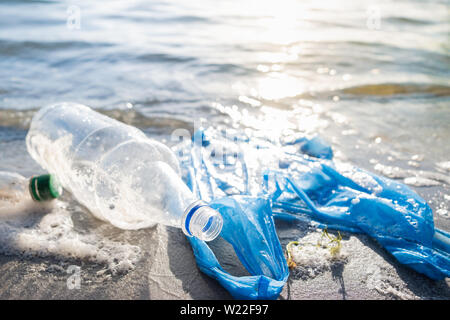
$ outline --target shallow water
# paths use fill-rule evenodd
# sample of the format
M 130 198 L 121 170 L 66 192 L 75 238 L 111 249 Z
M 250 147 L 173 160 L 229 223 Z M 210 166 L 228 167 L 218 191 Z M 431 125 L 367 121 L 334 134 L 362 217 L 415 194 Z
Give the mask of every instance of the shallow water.
M 444 1 L 371 1 L 273 1 L 149 1 L 136 0 L 99 2 L 79 1 L 75 7 L 71 1 L 1 1 L 0 10 L 0 170 L 12 170 L 29 176 L 40 169 L 29 157 L 23 142 L 31 117 L 37 108 L 59 101 L 75 101 L 101 110 L 110 116 L 141 128 L 150 136 L 172 145 L 177 144 L 175 129 L 188 129 L 190 133 L 201 126 L 233 128 L 271 137 L 273 141 L 294 134 L 319 134 L 332 145 L 337 159 L 407 183 L 428 201 L 434 212 L 436 226 L 450 231 L 450 143 L 450 72 L 448 3 Z

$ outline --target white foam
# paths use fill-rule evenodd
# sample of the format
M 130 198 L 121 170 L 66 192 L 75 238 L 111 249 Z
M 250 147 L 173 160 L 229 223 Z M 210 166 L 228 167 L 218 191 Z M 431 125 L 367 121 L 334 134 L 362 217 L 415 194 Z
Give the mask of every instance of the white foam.
M 450 161 L 443 161 L 445 162 L 440 162 L 436 164 L 438 168 L 444 171 L 450 171 Z
M 408 177 L 403 180 L 404 183 L 410 185 L 420 187 L 429 186 L 433 186 L 440 185 L 440 183 L 434 180 L 421 177 Z
M 389 166 L 378 163 L 374 167 L 375 170 L 381 173 L 385 176 L 391 178 L 405 178 L 409 176 L 409 174 L 407 170 L 402 169 L 398 167 Z
M 440 216 L 446 218 L 450 218 L 450 213 L 447 208 L 440 208 L 436 210 L 436 213 Z
M 292 258 L 297 265 L 297 267 L 301 267 L 302 271 L 305 272 L 308 277 L 314 277 L 330 269 L 333 264 L 345 262 L 347 258 L 348 254 L 345 249 L 341 249 L 336 255 L 332 255 L 329 247 L 324 246 L 328 241 L 327 237 L 322 237 L 322 231 L 318 231 L 309 234 L 298 240 L 299 245 L 295 246 L 291 246 L 291 252 Z M 322 244 L 324 245 L 317 245 Z
M 3 216 L 0 220 L 0 253 L 12 255 L 25 256 L 53 257 L 61 260 L 76 259 L 93 263 L 104 265 L 113 273 L 122 273 L 133 269 L 140 258 L 140 247 L 108 240 L 91 233 L 79 233 L 74 228 L 70 212 L 66 210 L 63 202 L 54 200 L 54 205 L 48 212 L 43 214 L 43 207 L 35 207 L 40 209 L 38 211 L 28 206 L 26 211 L 18 212 L 14 215 Z
M 437 172 L 420 170 L 402 169 L 398 167 L 384 165 L 379 163 L 374 166 L 374 169 L 382 174 L 387 177 L 395 179 L 400 178 L 405 179 L 402 181 L 406 184 L 415 186 L 419 187 L 440 185 L 440 183 L 450 184 L 450 177 L 444 174 Z

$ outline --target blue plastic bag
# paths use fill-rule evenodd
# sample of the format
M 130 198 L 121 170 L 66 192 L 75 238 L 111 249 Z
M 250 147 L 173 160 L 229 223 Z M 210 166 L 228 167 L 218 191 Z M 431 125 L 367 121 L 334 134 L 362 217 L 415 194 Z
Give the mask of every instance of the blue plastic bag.
M 289 218 L 295 217 L 296 212 L 298 219 L 305 215 L 329 228 L 367 234 L 377 241 L 401 263 L 435 280 L 439 280 L 450 276 L 450 237 L 448 233 L 434 228 L 433 217 L 431 209 L 424 200 L 403 184 L 378 176 L 354 167 L 352 174 L 367 178 L 376 183 L 378 190 L 369 189 L 341 174 L 328 164 L 321 163 L 320 169 L 304 172 L 295 177 L 278 172 L 267 172 L 265 176 L 267 187 L 271 179 L 276 191 L 271 193 L 274 206 L 289 211 Z M 298 198 L 291 198 L 287 201 L 283 199 L 282 193 L 294 194 Z M 279 218 L 287 218 L 282 213 Z
M 249 181 L 245 178 L 228 182 L 220 179 L 221 175 L 215 171 L 214 164 L 210 159 L 209 140 L 205 139 L 202 131 L 198 131 L 196 137 L 200 139 L 183 149 L 185 156 L 181 163 L 186 172 L 186 183 L 198 197 L 206 201 L 215 209 L 220 212 L 224 220 L 224 224 L 220 236 L 232 245 L 240 261 L 251 275 L 238 277 L 227 273 L 220 265 L 217 259 L 207 243 L 194 237 L 188 238 L 193 249 L 197 264 L 202 272 L 215 279 L 236 299 L 276 299 L 279 295 L 285 284 L 289 275 L 289 271 L 282 248 L 277 236 L 269 199 L 265 197 L 255 197 L 244 191 L 249 189 L 242 186 Z M 226 191 L 235 188 L 243 188 L 243 192 L 237 191 L 228 195 Z M 239 157 L 234 153 L 230 153 L 232 158 Z M 231 176 L 227 172 L 225 176 Z
M 215 279 L 237 299 L 274 299 L 278 297 L 289 275 L 288 269 L 281 246 L 278 240 L 276 233 L 269 202 L 263 199 L 235 196 L 212 201 L 211 206 L 220 212 L 224 220 L 224 226 L 220 235 L 232 245 L 239 259 L 252 276 L 238 277 L 227 273 L 221 266 L 207 243 L 194 237 L 188 238 L 192 246 L 197 263 L 201 271 Z
M 381 177 L 351 166 L 338 170 L 332 160 L 332 150 L 320 137 L 302 138 L 282 144 L 259 137 L 251 137 L 239 132 L 232 134 L 210 128 L 205 131 L 197 131 L 194 136 L 194 143 L 186 145 L 182 150 L 181 164 L 186 173 L 185 180 L 198 197 L 212 204 L 224 217 L 224 227 L 221 236 L 233 246 L 239 259 L 252 276 L 248 277 L 234 277 L 221 268 L 213 252 L 206 243 L 194 238 L 189 238 L 199 267 L 203 272 L 216 279 L 237 299 L 277 299 L 290 273 L 272 219 L 299 220 L 311 223 L 319 227 L 366 234 L 375 239 L 400 262 L 433 279 L 440 279 L 450 276 L 450 237 L 448 233 L 435 229 L 431 210 L 424 200 L 403 184 Z

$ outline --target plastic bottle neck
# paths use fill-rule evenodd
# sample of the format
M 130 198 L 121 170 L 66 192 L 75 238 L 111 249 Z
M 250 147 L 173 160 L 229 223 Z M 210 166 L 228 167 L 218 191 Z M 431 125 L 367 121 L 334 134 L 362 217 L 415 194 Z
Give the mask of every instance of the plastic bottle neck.
M 190 237 L 196 237 L 201 240 L 208 241 L 214 240 L 220 233 L 223 225 L 223 220 L 221 215 L 215 210 L 208 206 L 206 202 L 199 200 L 194 202 L 186 208 L 182 222 L 182 229 L 185 234 Z
M 62 192 L 62 187 L 55 175 L 47 174 L 43 174 L 45 175 L 34 176 L 30 178 L 28 185 L 30 194 L 33 200 L 39 202 L 43 201 L 47 201 L 55 199 L 61 196 Z

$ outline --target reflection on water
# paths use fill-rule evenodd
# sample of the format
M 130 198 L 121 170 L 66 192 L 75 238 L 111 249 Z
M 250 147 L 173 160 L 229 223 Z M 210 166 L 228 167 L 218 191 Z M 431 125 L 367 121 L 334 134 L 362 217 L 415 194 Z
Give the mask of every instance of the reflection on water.
M 41 106 L 58 101 L 74 101 L 102 109 L 118 119 L 142 127 L 150 134 L 167 134 L 179 127 L 192 129 L 194 119 L 213 125 L 249 130 L 274 138 L 292 134 L 320 134 L 332 144 L 338 158 L 374 170 L 374 166 L 401 167 L 405 170 L 437 172 L 448 176 L 449 172 L 437 165 L 449 161 L 450 149 L 449 74 L 450 68 L 448 33 L 450 25 L 447 1 L 324 1 L 281 0 L 177 1 L 172 0 L 152 1 L 79 1 L 76 5 L 69 1 L 2 1 L 0 5 L 0 126 L 26 128 L 33 110 Z M 450 207 L 448 183 L 440 181 L 438 186 L 417 189 L 436 208 Z M 9 130 L 0 132 L 0 141 L 9 141 Z

